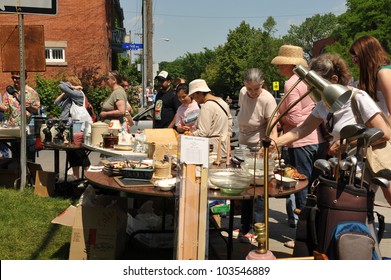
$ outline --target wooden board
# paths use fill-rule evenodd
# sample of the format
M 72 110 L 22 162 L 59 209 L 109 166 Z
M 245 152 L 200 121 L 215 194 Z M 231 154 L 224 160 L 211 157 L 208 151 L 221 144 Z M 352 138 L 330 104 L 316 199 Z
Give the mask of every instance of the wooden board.
M 25 69 L 29 72 L 42 72 L 46 71 L 46 62 L 44 38 L 44 25 L 26 25 L 24 28 L 24 32 L 25 48 L 24 52 L 25 60 Z M 0 35 L 1 57 L 2 71 L 4 72 L 19 71 L 20 65 L 19 56 L 20 58 L 19 49 L 19 31 L 17 25 L 2 25 L 0 28 Z

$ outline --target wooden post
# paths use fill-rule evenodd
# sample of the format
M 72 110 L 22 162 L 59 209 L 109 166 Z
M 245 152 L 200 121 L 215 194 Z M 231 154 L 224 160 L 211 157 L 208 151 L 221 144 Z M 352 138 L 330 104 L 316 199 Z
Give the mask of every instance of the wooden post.
M 201 167 L 193 164 L 183 164 L 182 171 L 182 175 L 180 187 L 179 203 L 178 224 L 177 257 L 180 260 L 201 260 L 205 259 L 206 235 L 208 211 L 207 210 L 207 169 L 201 170 Z

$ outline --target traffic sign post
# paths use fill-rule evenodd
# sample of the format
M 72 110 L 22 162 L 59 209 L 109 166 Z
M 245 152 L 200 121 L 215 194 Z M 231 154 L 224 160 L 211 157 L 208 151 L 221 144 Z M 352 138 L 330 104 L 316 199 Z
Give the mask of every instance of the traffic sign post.
M 25 107 L 25 86 L 25 61 L 24 24 L 24 14 L 57 15 L 57 0 L 0 0 L 0 13 L 18 14 L 19 47 L 20 68 L 19 68 L 21 80 L 20 81 L 21 103 L 21 108 Z M 26 170 L 27 163 L 26 152 L 27 145 L 26 144 L 26 130 L 22 128 L 21 137 L 21 143 L 20 164 L 21 171 L 20 184 L 20 189 L 23 190 L 26 185 L 27 168 Z M 21 127 L 26 128 L 26 111 L 21 109 Z
M 32 14 L 53 15 L 57 15 L 57 0 L 0 0 L 0 13 L 7 13 Z
M 278 97 L 279 87 L 279 82 L 277 81 L 273 81 L 273 88 L 274 96 L 277 97 Z
M 123 43 L 122 46 L 123 49 L 130 50 L 136 50 L 143 49 L 143 44 L 137 44 Z

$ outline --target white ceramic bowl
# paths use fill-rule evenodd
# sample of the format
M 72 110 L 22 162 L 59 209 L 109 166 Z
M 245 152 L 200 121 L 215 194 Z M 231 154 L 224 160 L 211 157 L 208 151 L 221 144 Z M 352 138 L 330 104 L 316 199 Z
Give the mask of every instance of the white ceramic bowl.
M 283 184 L 281 185 L 287 188 L 294 188 L 298 182 L 294 179 L 282 176 L 279 174 L 275 174 L 275 179 L 276 179 L 278 184 Z
M 170 191 L 174 189 L 175 187 L 176 182 L 176 178 L 169 178 L 171 179 L 166 179 L 158 180 L 154 182 L 154 186 L 158 189 L 162 191 Z

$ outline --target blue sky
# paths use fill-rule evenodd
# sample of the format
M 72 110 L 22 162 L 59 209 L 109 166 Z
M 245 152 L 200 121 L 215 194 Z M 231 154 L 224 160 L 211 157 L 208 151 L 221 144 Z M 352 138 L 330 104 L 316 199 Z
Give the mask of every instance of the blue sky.
M 300 25 L 305 19 L 317 14 L 333 13 L 339 15 L 346 11 L 345 0 L 330 0 L 324 1 L 314 0 L 200 0 L 153 0 L 153 56 L 154 64 L 163 61 L 172 61 L 188 52 L 193 53 L 201 52 L 205 48 L 213 49 L 225 43 L 227 35 L 230 30 L 234 30 L 243 20 L 255 28 L 261 28 L 268 16 L 273 16 L 277 23 L 275 36 L 279 37 L 285 35 L 291 24 Z M 142 33 L 142 26 L 141 11 L 143 0 L 120 0 L 124 13 L 126 30 L 131 32 L 132 43 L 141 43 L 140 38 L 136 33 Z M 163 38 L 169 38 L 167 43 Z

